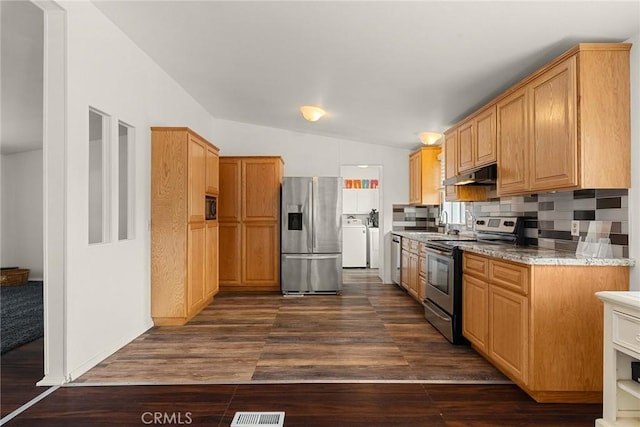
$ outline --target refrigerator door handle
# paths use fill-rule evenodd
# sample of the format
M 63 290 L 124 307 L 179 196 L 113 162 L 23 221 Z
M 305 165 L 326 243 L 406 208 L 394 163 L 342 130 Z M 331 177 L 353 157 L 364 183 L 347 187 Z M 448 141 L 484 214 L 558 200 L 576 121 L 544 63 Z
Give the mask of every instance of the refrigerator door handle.
M 314 222 L 313 218 L 314 214 L 314 202 L 313 183 L 315 178 L 312 178 L 308 184 L 308 197 L 306 207 L 308 208 L 308 212 L 305 216 L 307 220 L 307 232 L 308 252 L 313 252 L 315 247 L 315 239 Z
M 313 260 L 334 259 L 338 258 L 342 255 L 340 254 L 326 255 L 315 255 L 311 254 L 313 255 L 283 255 L 288 259 Z
M 312 216 L 315 220 L 317 213 L 317 200 L 318 194 L 317 177 L 313 177 L 311 183 L 310 182 L 311 188 L 312 202 L 311 200 Z M 317 252 L 317 231 L 314 226 L 312 229 L 312 245 L 311 252 Z

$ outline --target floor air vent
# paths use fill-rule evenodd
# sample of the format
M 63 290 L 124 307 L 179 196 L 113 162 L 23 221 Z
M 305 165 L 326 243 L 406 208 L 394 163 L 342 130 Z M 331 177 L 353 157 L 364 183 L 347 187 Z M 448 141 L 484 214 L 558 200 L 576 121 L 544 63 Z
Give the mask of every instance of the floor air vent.
M 283 427 L 285 414 L 284 412 L 236 412 L 231 424 L 231 427 Z

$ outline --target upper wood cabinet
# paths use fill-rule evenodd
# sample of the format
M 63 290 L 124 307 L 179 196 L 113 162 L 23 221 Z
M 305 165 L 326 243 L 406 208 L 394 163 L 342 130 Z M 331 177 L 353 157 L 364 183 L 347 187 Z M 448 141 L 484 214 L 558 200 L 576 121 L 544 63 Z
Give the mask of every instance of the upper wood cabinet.
M 496 107 L 493 105 L 467 120 L 457 127 L 457 168 L 458 172 L 465 172 L 488 164 L 495 163 L 497 158 L 496 143 Z
M 279 221 L 280 203 L 280 189 L 282 178 L 282 163 L 280 159 L 276 161 L 272 158 L 249 157 L 242 160 L 242 219 L 245 221 Z
M 445 140 L 445 154 L 447 158 L 447 177 L 497 161 L 497 195 L 502 196 L 585 188 L 630 188 L 630 89 L 629 54 L 631 43 L 587 43 L 577 45 L 504 92 L 484 107 L 446 132 L 453 146 L 449 148 Z M 447 189 L 447 200 L 455 200 L 454 189 Z
M 496 121 L 496 106 L 491 106 L 478 114 L 473 120 L 475 133 L 474 154 L 474 167 L 478 167 L 497 162 L 497 144 Z
M 194 135 L 188 134 L 188 184 L 187 182 L 189 213 L 188 222 L 200 222 L 205 220 L 205 196 L 206 174 L 206 163 L 205 159 L 207 149 L 204 141 Z
M 475 147 L 474 148 L 475 138 L 473 120 L 464 123 L 457 128 L 457 169 L 459 173 L 467 170 L 473 169 L 475 162 L 474 163 Z
M 205 221 L 205 199 L 207 192 L 208 182 L 217 181 L 217 163 L 208 161 L 208 155 L 217 155 L 218 149 L 189 128 L 175 128 L 153 127 L 152 132 L 151 159 L 151 314 L 155 325 L 183 325 L 210 302 L 217 291 L 217 273 L 218 245 L 216 221 Z
M 447 131 L 444 138 L 445 172 L 445 179 L 455 177 L 458 173 L 458 150 L 459 146 L 458 141 L 459 135 L 458 128 L 454 128 Z M 487 188 L 484 186 L 445 186 L 445 201 L 481 201 L 487 199 Z
M 422 147 L 409 155 L 409 186 L 410 204 L 417 205 L 436 205 L 440 204 L 440 173 L 441 169 L 438 157 L 441 151 L 441 147 Z
M 585 44 L 579 46 L 529 78 L 518 91 L 523 96 L 515 114 L 505 115 L 504 101 L 512 96 L 498 103 L 498 195 L 507 195 L 582 188 L 628 188 L 630 184 L 629 57 L 630 44 Z M 515 147 L 511 146 L 512 136 L 508 132 L 515 129 L 527 135 L 516 137 L 522 140 Z M 509 162 L 516 157 L 515 150 L 523 150 L 523 155 L 528 157 L 522 165 Z M 514 170 L 517 166 L 523 169 L 517 172 L 519 183 L 514 185 Z
M 218 152 L 211 147 L 207 147 L 206 158 L 206 193 L 213 195 L 217 195 L 219 192 L 219 159 Z
M 280 190 L 283 173 L 283 160 L 279 157 L 250 157 L 221 157 L 219 161 L 220 165 L 220 200 L 219 205 L 220 245 L 225 248 L 220 257 L 219 283 L 222 289 L 255 291 L 260 290 L 280 290 L 279 268 L 280 252 Z
M 497 118 L 499 149 L 498 156 L 498 173 L 497 188 L 498 194 L 519 194 L 525 192 L 529 189 L 529 140 L 527 106 L 528 102 L 528 93 L 526 89 L 522 88 L 499 102 L 497 106 Z
M 241 219 L 241 177 L 242 175 L 241 162 L 234 158 L 228 158 L 222 157 L 219 161 L 219 180 L 222 185 L 220 187 L 218 205 L 218 220 L 221 222 L 239 222 Z

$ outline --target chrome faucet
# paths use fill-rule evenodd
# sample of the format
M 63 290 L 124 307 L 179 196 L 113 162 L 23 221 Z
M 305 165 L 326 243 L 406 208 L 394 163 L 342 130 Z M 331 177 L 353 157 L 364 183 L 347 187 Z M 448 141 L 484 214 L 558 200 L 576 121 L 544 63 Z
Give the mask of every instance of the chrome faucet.
M 442 209 L 440 216 L 440 222 L 441 224 L 444 223 L 444 234 L 448 234 L 449 233 L 448 226 L 449 226 L 448 221 L 448 215 L 447 211 L 443 210 Z M 443 217 L 444 215 L 444 219 L 443 221 Z

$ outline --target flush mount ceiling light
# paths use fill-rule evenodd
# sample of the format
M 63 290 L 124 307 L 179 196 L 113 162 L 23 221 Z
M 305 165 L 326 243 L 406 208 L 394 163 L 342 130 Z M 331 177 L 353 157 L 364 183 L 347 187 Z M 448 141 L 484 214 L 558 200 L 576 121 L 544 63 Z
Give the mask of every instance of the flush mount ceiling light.
M 300 110 L 304 118 L 309 121 L 314 122 L 318 120 L 323 117 L 326 113 L 326 111 L 319 107 L 315 106 L 300 106 Z
M 435 144 L 436 141 L 440 139 L 442 135 L 440 133 L 434 132 L 423 132 L 419 134 L 420 141 L 424 144 L 427 145 L 431 145 Z

